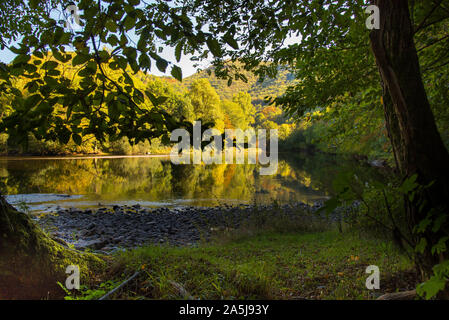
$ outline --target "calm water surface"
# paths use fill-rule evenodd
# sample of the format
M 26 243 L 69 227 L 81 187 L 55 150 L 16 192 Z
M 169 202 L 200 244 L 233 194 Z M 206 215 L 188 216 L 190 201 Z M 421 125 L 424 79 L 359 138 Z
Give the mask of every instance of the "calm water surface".
M 0 182 L 2 193 L 7 195 L 7 200 L 17 207 L 35 212 L 52 211 L 58 207 L 91 207 L 109 205 L 128 205 L 139 204 L 150 207 L 167 206 L 214 206 L 222 204 L 259 203 L 269 203 L 275 200 L 281 203 L 300 201 L 309 203 L 329 197 L 332 193 L 332 182 L 336 174 L 344 170 L 354 170 L 360 175 L 373 174 L 374 169 L 354 162 L 320 154 L 311 155 L 301 154 L 289 155 L 284 154 L 280 156 L 277 174 L 270 176 L 260 176 L 258 165 L 228 165 L 173 165 L 168 157 L 153 156 L 139 157 L 27 158 L 0 158 Z

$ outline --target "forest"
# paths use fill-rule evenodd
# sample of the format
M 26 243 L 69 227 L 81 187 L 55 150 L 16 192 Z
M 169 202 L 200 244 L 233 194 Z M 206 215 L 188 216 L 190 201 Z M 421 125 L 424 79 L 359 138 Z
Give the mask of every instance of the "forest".
M 67 299 L 228 299 L 300 300 L 329 299 L 432 300 L 449 298 L 449 218 L 449 0 L 287 1 L 228 0 L 144 1 L 135 0 L 99 1 L 7 0 L 0 3 L 0 55 L 13 55 L 9 61 L 0 62 L 0 299 Z M 176 165 L 167 158 L 173 145 L 169 136 L 176 128 L 191 131 L 196 120 L 223 133 L 228 129 L 255 129 L 278 130 L 280 166 L 273 176 L 258 175 L 259 164 Z M 82 287 L 68 288 L 66 266 L 78 266 Z M 381 282 L 370 287 L 367 272 L 380 269 Z M 197 71 L 183 78 L 186 60 Z
M 131 78 L 135 86 L 143 92 L 149 91 L 155 96 L 162 96 L 167 99 L 158 106 L 177 119 L 185 119 L 190 122 L 200 119 L 205 122 L 215 121 L 215 127 L 219 130 L 238 128 L 245 130 L 249 127 L 256 129 L 278 129 L 280 140 L 286 140 L 296 126 L 282 112 L 281 108 L 269 105 L 265 102 L 265 98 L 281 96 L 291 81 L 292 75 L 284 71 L 275 78 L 258 84 L 257 78 L 247 73 L 248 81 L 235 83 L 229 87 L 225 81 L 213 77 L 211 67 L 186 78 L 181 82 L 172 77 L 158 77 L 140 71 L 134 75 L 128 68 Z M 78 145 L 72 137 L 67 143 L 59 141 L 38 140 L 33 135 L 29 136 L 27 148 L 23 149 L 23 144 L 8 144 L 8 135 L 3 133 L 0 137 L 0 152 L 7 154 L 55 155 L 60 154 L 127 154 L 168 153 L 170 149 L 167 145 L 162 144 L 159 138 L 131 145 L 126 137 L 113 141 L 98 141 L 92 136 L 87 136 Z M 71 84 L 75 87 L 79 85 L 77 70 L 71 59 L 53 69 L 59 74 L 73 79 Z M 12 111 L 12 95 L 2 94 L 2 117 L 7 117 Z M 32 63 L 37 66 L 38 72 L 44 74 L 46 70 L 40 70 L 47 61 L 58 62 L 49 51 L 44 59 L 38 59 L 34 56 Z M 26 77 L 15 81 L 14 86 L 22 91 L 25 97 L 35 92 L 33 88 L 28 89 Z M 154 107 L 150 99 L 146 98 L 145 105 L 150 109 Z M 114 80 L 118 80 L 120 74 L 116 73 Z M 109 109 L 105 109 L 104 113 L 108 115 Z M 106 67 L 107 72 L 114 74 Z

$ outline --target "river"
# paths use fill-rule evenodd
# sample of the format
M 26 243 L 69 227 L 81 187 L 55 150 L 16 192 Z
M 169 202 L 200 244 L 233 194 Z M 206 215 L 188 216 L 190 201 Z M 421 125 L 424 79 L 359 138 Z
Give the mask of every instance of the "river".
M 0 157 L 0 189 L 10 203 L 22 210 L 34 213 L 55 211 L 58 207 L 65 208 L 74 207 L 81 208 L 114 205 L 131 205 L 138 204 L 148 207 L 216 206 L 224 204 L 264 204 L 276 201 L 280 203 L 299 202 L 310 203 L 328 198 L 333 193 L 332 181 L 339 172 L 351 170 L 360 175 L 375 175 L 375 169 L 347 159 L 317 153 L 312 154 L 280 154 L 277 173 L 269 176 L 260 175 L 257 165 L 243 164 L 199 165 L 173 165 L 168 156 L 58 157 Z

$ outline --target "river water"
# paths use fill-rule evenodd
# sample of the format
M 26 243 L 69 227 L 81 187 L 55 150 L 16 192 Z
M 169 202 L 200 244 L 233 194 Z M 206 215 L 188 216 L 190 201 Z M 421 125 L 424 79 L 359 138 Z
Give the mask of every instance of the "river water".
M 149 207 L 213 206 L 225 204 L 248 204 L 253 203 L 264 204 L 274 202 L 284 203 L 301 201 L 310 204 L 318 200 L 326 199 L 333 193 L 332 182 L 339 172 L 351 170 L 360 175 L 375 175 L 375 169 L 350 160 L 322 154 L 280 154 L 277 173 L 269 176 L 260 175 L 258 166 L 246 164 L 196 165 L 173 165 L 168 156 L 104 157 L 0 157 L 0 189 L 10 203 L 20 209 L 34 213 L 54 211 L 59 207 L 65 208 L 72 207 L 80 208 L 113 205 L 129 205 L 138 204 Z

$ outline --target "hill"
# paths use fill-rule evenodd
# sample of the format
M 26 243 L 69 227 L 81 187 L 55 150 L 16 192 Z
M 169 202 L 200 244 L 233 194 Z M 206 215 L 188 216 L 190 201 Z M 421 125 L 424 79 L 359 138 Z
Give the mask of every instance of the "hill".
M 286 70 L 279 70 L 277 77 L 273 79 L 267 78 L 260 82 L 256 76 L 250 72 L 246 71 L 242 72 L 248 80 L 246 83 L 241 80 L 231 82 L 233 83 L 229 87 L 226 80 L 220 79 L 215 76 L 213 71 L 213 67 L 209 67 L 191 76 L 184 78 L 182 83 L 185 88 L 188 89 L 194 80 L 203 78 L 208 79 L 211 84 L 219 95 L 221 99 L 226 99 L 231 100 L 234 94 L 242 91 L 250 94 L 252 98 L 252 105 L 265 105 L 264 98 L 267 96 L 279 96 L 283 94 L 288 86 L 294 81 L 294 75 Z

